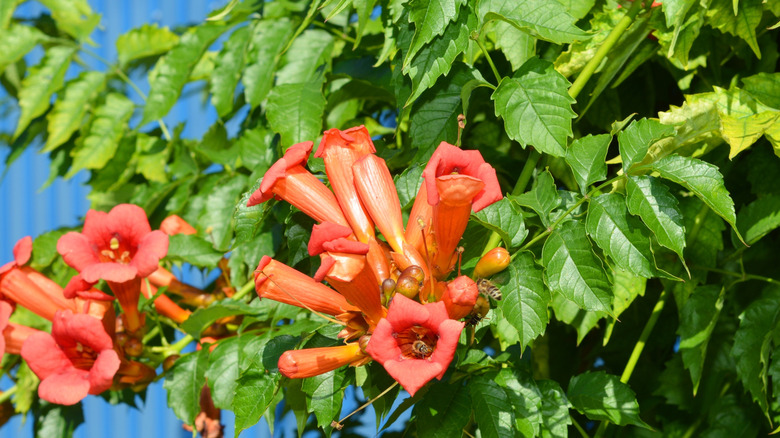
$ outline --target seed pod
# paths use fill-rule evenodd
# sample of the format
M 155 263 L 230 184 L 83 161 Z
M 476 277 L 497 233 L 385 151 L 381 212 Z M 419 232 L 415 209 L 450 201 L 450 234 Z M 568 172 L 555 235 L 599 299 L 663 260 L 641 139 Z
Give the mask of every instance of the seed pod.
M 124 352 L 129 356 L 135 357 L 140 356 L 143 352 L 143 345 L 139 339 L 132 337 L 128 337 L 128 338 L 123 347 Z
M 409 276 L 402 274 L 399 278 L 395 288 L 395 293 L 400 293 L 406 297 L 412 299 L 418 295 L 421 288 L 421 283 L 416 279 L 411 276 Z
M 380 298 L 383 305 L 386 305 L 390 298 L 395 294 L 396 283 L 393 279 L 389 278 L 383 281 L 380 290 Z
M 175 363 L 180 357 L 180 355 L 176 354 L 174 354 L 169 356 L 164 359 L 162 364 L 163 368 L 163 370 L 167 372 Z
M 505 269 L 509 264 L 511 260 L 508 252 L 505 248 L 499 247 L 495 247 L 479 259 L 474 270 L 474 277 L 480 278 L 485 277 L 489 277 Z
M 421 267 L 415 265 L 411 265 L 402 271 L 401 277 L 405 276 L 409 276 L 413 278 L 419 282 L 421 286 L 425 278 L 425 274 Z

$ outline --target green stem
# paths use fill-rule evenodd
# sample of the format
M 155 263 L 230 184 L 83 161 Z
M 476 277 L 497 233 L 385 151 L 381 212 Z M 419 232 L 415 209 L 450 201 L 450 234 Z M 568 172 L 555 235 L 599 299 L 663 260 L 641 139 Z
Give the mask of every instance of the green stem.
M 589 438 L 589 436 L 587 433 L 581 426 L 574 418 L 570 417 L 572 423 L 577 430 L 583 438 Z
M 527 249 L 533 246 L 534 244 L 548 235 L 570 214 L 577 208 L 606 186 L 610 185 L 619 180 L 625 178 L 625 175 L 618 175 L 593 189 L 585 196 L 576 202 L 544 231 L 523 246 L 521 250 Z
M 657 322 L 664 308 L 668 295 L 665 288 L 659 296 L 651 314 L 642 331 L 639 339 L 635 345 L 627 363 L 621 376 L 620 381 L 625 384 L 629 381 L 641 354 L 653 329 Z M 603 420 L 593 438 L 599 438 L 603 435 L 609 423 Z
M 79 50 L 91 56 L 105 65 L 123 81 L 129 85 L 144 101 L 148 100 L 146 94 L 117 66 L 91 50 L 80 45 L 76 45 Z M 161 118 L 157 120 L 164 137 L 167 141 L 171 141 L 171 135 L 165 123 Z
M 19 386 L 15 385 L 14 386 L 5 391 L 3 391 L 0 395 L 0 404 L 1 404 L 7 401 L 16 393 L 18 387 Z
M 497 85 L 501 83 L 502 77 L 499 73 L 489 53 L 482 40 L 482 35 L 472 31 L 470 38 L 476 42 L 480 48 L 489 64 L 494 75 L 497 81 Z
M 774 278 L 751 274 L 741 273 L 720 269 L 693 265 L 691 269 L 707 271 L 739 278 L 743 281 L 754 280 L 766 282 L 771 284 L 780 285 L 780 280 L 774 279 Z
M 236 292 L 237 293 L 233 295 L 232 299 L 236 301 L 241 299 L 254 289 L 255 284 L 254 281 L 250 281 L 240 288 L 240 290 Z
M 594 56 L 582 70 L 573 84 L 569 91 L 570 96 L 576 99 L 577 97 L 603 60 L 616 44 L 624 32 L 631 24 L 642 8 L 644 2 L 636 0 L 626 14 L 611 31 Z

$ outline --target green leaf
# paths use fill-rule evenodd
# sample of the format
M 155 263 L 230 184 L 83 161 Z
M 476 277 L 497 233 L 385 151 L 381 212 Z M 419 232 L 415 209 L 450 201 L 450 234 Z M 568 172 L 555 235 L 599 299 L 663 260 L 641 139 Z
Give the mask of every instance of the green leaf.
M 508 437 L 514 437 L 514 429 L 515 421 L 513 408 L 505 391 L 495 381 L 479 376 L 471 380 L 469 387 L 475 419 L 482 436 L 491 438 Z
M 626 203 L 630 213 L 639 216 L 645 224 L 655 235 L 659 244 L 677 253 L 682 261 L 686 240 L 682 214 L 679 209 L 677 199 L 670 194 L 668 187 L 656 178 L 649 176 L 629 176 L 626 181 L 626 190 L 627 194 Z
M 580 187 L 580 191 L 583 195 L 588 192 L 588 187 L 592 184 L 606 179 L 607 172 L 606 157 L 612 138 L 608 133 L 594 136 L 590 135 L 574 140 L 568 148 L 566 152 L 565 159 L 573 171 L 574 177 Z
M 636 400 L 635 393 L 616 376 L 601 372 L 589 372 L 575 376 L 570 381 L 567 393 L 568 397 L 575 409 L 593 420 L 609 421 L 620 426 L 631 424 L 642 427 L 651 428 L 639 418 L 639 405 Z
M 477 8 L 478 14 L 484 21 L 497 20 L 503 20 L 520 30 L 540 39 L 558 44 L 570 43 L 577 40 L 587 39 L 588 35 L 575 25 L 575 18 L 571 16 L 565 7 L 559 1 L 537 0 L 480 0 Z
M 601 320 L 608 315 L 604 312 L 589 311 L 583 310 L 575 303 L 560 294 L 554 294 L 552 301 L 552 307 L 556 319 L 574 328 L 577 333 L 577 345 L 580 345 L 584 338 L 598 325 Z
M 15 376 L 17 390 L 13 396 L 14 412 L 25 415 L 32 408 L 34 401 L 38 398 L 37 394 L 37 390 L 40 380 L 24 360 L 20 364 Z
M 332 422 L 338 419 L 341 409 L 344 395 L 345 381 L 345 371 L 343 368 L 335 370 L 316 376 L 305 379 L 302 388 L 307 397 L 307 401 L 310 409 L 314 412 L 319 427 L 326 427 L 330 428 Z
M 520 344 L 522 350 L 533 340 L 544 333 L 549 322 L 548 307 L 551 301 L 551 296 L 542 279 L 542 271 L 534 262 L 533 256 L 530 252 L 524 251 L 515 256 L 505 272 L 496 276 L 495 283 L 499 284 L 503 295 L 499 305 L 503 312 L 504 317 L 517 331 L 520 337 Z M 508 275 L 508 280 L 501 281 L 501 276 Z
M 516 370 L 511 370 L 507 368 L 502 368 L 495 379 L 498 385 L 503 388 L 514 410 L 514 414 L 516 424 L 515 428 L 524 438 L 533 438 L 539 435 L 542 420 L 541 412 L 542 406 L 542 394 L 533 379 L 530 375 Z
M 234 394 L 237 387 L 239 375 L 239 369 L 238 365 L 239 357 L 239 351 L 246 343 L 249 336 L 234 336 L 222 340 L 218 342 L 216 347 L 210 354 L 208 367 L 205 373 L 206 380 L 211 390 L 211 397 L 216 407 L 222 409 L 231 409 Z
M 780 109 L 780 79 L 780 73 L 759 73 L 742 79 L 744 86 L 743 90 L 747 92 L 763 104 L 776 109 Z
M 235 432 L 237 437 L 241 431 L 257 424 L 272 402 L 278 388 L 277 384 L 281 375 L 277 373 L 273 374 L 265 374 L 256 372 L 252 372 L 239 378 L 232 404 L 232 409 L 235 414 Z
M 405 51 L 404 66 L 405 71 L 419 50 L 430 42 L 436 37 L 445 34 L 449 23 L 458 17 L 458 11 L 462 5 L 466 4 L 466 0 L 412 0 L 409 5 L 409 22 L 415 24 L 415 32 L 410 45 L 409 49 Z
M 723 178 L 717 167 L 709 163 L 693 158 L 673 155 L 665 157 L 648 166 L 653 170 L 658 172 L 660 176 L 686 187 L 709 206 L 713 211 L 726 220 L 735 230 L 739 234 L 735 224 L 736 218 L 733 201 L 724 185 Z
M 527 61 L 535 55 L 536 39 L 528 33 L 522 31 L 505 21 L 494 21 L 492 25 L 492 29 L 495 33 L 495 46 L 500 49 L 510 63 L 513 71 L 517 70 Z
M 746 41 L 758 58 L 762 58 L 756 34 L 756 30 L 761 20 L 763 12 L 763 0 L 741 0 L 735 13 L 731 0 L 713 0 L 707 11 L 707 15 L 710 25 L 724 33 L 727 33 L 739 37 Z
M 212 95 L 212 103 L 216 109 L 219 116 L 224 117 L 232 111 L 234 93 L 242 72 L 244 66 L 245 54 L 249 41 L 250 35 L 248 27 L 243 27 L 234 31 L 217 56 L 214 71 L 210 78 L 210 88 Z
M 86 131 L 78 140 L 76 146 L 71 152 L 73 163 L 66 177 L 71 177 L 82 169 L 99 169 L 106 165 L 116 152 L 120 141 L 127 127 L 128 122 L 133 113 L 134 103 L 123 95 L 116 93 L 111 93 L 106 96 L 106 102 L 96 109 L 92 120 Z
M 294 30 L 292 22 L 285 18 L 269 20 L 262 20 L 255 22 L 247 55 L 246 67 L 242 79 L 245 90 L 246 99 L 252 108 L 256 107 L 265 99 L 273 84 L 273 75 L 279 60 L 279 55 L 282 49 L 287 43 Z
M 627 209 L 625 199 L 619 193 L 607 193 L 594 198 L 589 203 L 586 228 L 589 235 L 619 267 L 642 277 L 650 278 L 656 275 L 655 261 L 651 247 L 651 233 L 642 223 L 639 219 L 630 215 Z
M 13 24 L 9 29 L 5 30 L 0 29 L 0 47 L 4 48 L 0 53 L 0 71 L 4 71 L 6 67 L 20 60 L 41 41 L 47 37 L 40 31 L 34 27 L 18 24 Z M 4 7 L 6 3 L 13 6 L 15 1 L 2 2 Z
M 36 437 L 57 438 L 71 438 L 78 426 L 84 422 L 83 408 L 80 402 L 71 406 L 66 406 L 45 402 L 41 402 L 42 406 L 34 411 L 34 417 L 33 429 Z
M 31 262 L 31 266 L 36 269 L 41 270 L 49 266 L 58 256 L 56 248 L 57 243 L 60 237 L 66 233 L 62 230 L 52 230 L 37 236 L 33 242 L 33 250 Z
M 547 239 L 542 250 L 542 264 L 546 267 L 545 274 L 546 282 L 553 293 L 560 293 L 584 310 L 611 312 L 612 295 L 608 280 L 601 262 L 593 252 L 591 244 L 586 235 L 585 226 L 579 222 L 570 221 L 562 223 Z
M 692 264 L 707 267 L 716 267 L 718 253 L 724 248 L 723 241 L 723 233 L 725 226 L 721 218 L 714 214 L 711 209 L 697 198 L 683 198 L 680 202 L 680 209 L 683 215 L 686 232 L 686 243 L 685 258 Z
M 104 89 L 106 84 L 105 74 L 100 72 L 83 72 L 79 77 L 68 82 L 47 117 L 48 125 L 47 124 L 48 136 L 43 152 L 52 151 L 67 141 L 80 126 L 89 107 Z
M 430 153 L 420 154 L 429 156 L 443 140 L 453 144 L 456 140 L 458 133 L 458 115 L 465 111 L 467 104 L 463 99 L 462 91 L 471 87 L 486 83 L 478 71 L 471 68 L 462 63 L 456 63 L 448 76 L 444 78 L 426 92 L 414 103 L 410 116 L 410 129 L 411 146 Z
M 86 0 L 38 0 L 51 11 L 51 15 L 56 23 L 58 28 L 79 40 L 89 40 L 89 36 L 100 21 L 100 15 L 94 13 Z
M 311 82 L 321 77 L 322 73 L 330 70 L 331 57 L 334 47 L 334 39 L 328 31 L 315 29 L 310 29 L 305 31 L 293 41 L 289 49 L 284 55 L 283 60 L 284 64 L 279 70 L 277 76 L 277 85 L 284 84 L 301 84 Z M 321 65 L 325 65 L 324 71 L 320 71 Z
M 198 229 L 205 230 L 213 244 L 215 249 L 225 251 L 230 246 L 230 242 L 233 236 L 233 226 L 231 220 L 233 216 L 235 207 L 246 188 L 247 177 L 239 174 L 225 179 L 215 188 L 209 193 L 206 199 L 206 207 L 198 218 Z
M 16 1 L 8 1 L 0 3 L 0 32 L 8 28 L 12 18 L 16 5 Z
M 149 74 L 150 91 L 145 105 L 141 126 L 151 121 L 160 119 L 166 115 L 177 101 L 184 85 L 188 82 L 190 74 L 205 51 L 227 28 L 220 24 L 206 23 L 193 28 L 183 35 L 178 45 L 161 58 Z
M 186 424 L 193 425 L 196 417 L 200 411 L 200 397 L 205 381 L 205 373 L 208 366 L 208 348 L 204 348 L 199 351 L 185 355 L 176 360 L 173 367 L 167 372 L 163 386 L 167 392 L 167 402 L 178 418 Z
M 222 253 L 214 249 L 211 244 L 204 239 L 195 235 L 178 234 L 169 237 L 169 248 L 166 258 L 173 261 L 188 263 L 200 267 L 214 267 L 219 261 L 223 257 Z
M 778 319 L 780 315 L 780 301 L 777 293 L 768 293 L 763 297 L 752 302 L 739 317 L 740 323 L 735 335 L 731 355 L 736 363 L 736 371 L 745 389 L 749 391 L 753 399 L 760 407 L 763 413 L 769 418 L 767 396 L 767 370 L 769 363 L 771 345 L 774 334 L 778 327 Z
M 417 99 L 421 93 L 434 85 L 439 77 L 448 74 L 458 56 L 465 50 L 468 45 L 470 32 L 476 28 L 477 24 L 476 18 L 469 7 L 463 7 L 458 17 L 457 21 L 448 26 L 442 35 L 436 37 L 409 63 L 404 65 L 403 73 L 409 76 L 412 82 L 412 93 L 404 105 L 409 105 Z M 439 0 L 429 2 L 425 1 L 417 2 L 433 4 Z
M 22 109 L 17 126 L 13 136 L 14 139 L 18 138 L 27 127 L 33 119 L 43 114 L 49 108 L 52 95 L 62 87 L 65 74 L 70 64 L 71 59 L 77 49 L 66 46 L 55 46 L 48 49 L 40 63 L 31 69 L 29 73 L 22 81 L 18 96 L 19 105 Z
M 160 28 L 155 24 L 143 24 L 142 26 L 131 30 L 117 38 L 116 47 L 119 61 L 121 65 L 126 65 L 128 62 L 165 53 L 175 47 L 179 42 L 179 36 L 170 31 L 167 27 Z
M 565 393 L 557 382 L 550 380 L 539 380 L 537 384 L 542 395 L 542 415 L 541 438 L 566 438 L 568 435 L 568 425 L 572 423 L 569 413 L 570 403 L 566 397 Z
M 263 204 L 250 207 L 246 205 L 251 194 L 260 186 L 257 182 L 250 190 L 244 193 L 235 208 L 233 217 L 235 232 L 235 238 L 234 245 L 238 246 L 254 238 L 262 224 L 261 221 L 265 214 L 266 204 Z
M 720 119 L 720 133 L 723 138 L 731 147 L 729 158 L 732 159 L 738 154 L 749 147 L 765 134 L 771 142 L 773 138 L 778 136 L 777 122 L 780 118 L 780 111 L 766 107 L 758 102 L 750 95 L 740 90 L 728 91 L 716 89 L 715 93 L 722 96 L 718 106 L 718 115 Z
M 231 168 L 235 167 L 239 152 L 239 147 L 228 138 L 228 134 L 224 124 L 218 121 L 214 123 L 204 135 L 202 139 L 194 149 L 199 153 L 206 157 L 209 161 L 227 166 Z
M 663 138 L 674 135 L 674 128 L 660 123 L 659 121 L 651 119 L 642 119 L 638 121 L 634 121 L 624 130 L 618 133 L 619 148 L 623 164 L 623 169 L 626 174 L 633 164 L 641 162 L 644 158 L 650 146 L 657 141 Z
M 552 63 L 534 57 L 529 60 L 511 77 L 504 78 L 490 98 L 495 102 L 495 114 L 504 119 L 507 134 L 510 138 L 519 142 L 522 146 L 532 145 L 540 151 L 558 157 L 565 157 L 567 137 L 572 136 L 572 119 L 576 116 L 570 105 L 576 101 L 568 95 L 569 82 L 555 70 Z
M 756 200 L 741 209 L 737 217 L 737 227 L 744 236 L 745 241 L 748 245 L 752 245 L 767 234 L 780 226 L 780 196 L 776 195 L 770 195 Z
M 133 155 L 136 161 L 138 172 L 144 176 L 147 180 L 155 182 L 164 183 L 169 181 L 166 171 L 166 167 L 172 146 L 159 137 L 139 133 L 136 137 L 135 147 Z M 116 159 L 119 154 L 125 138 L 120 143 L 120 148 L 112 161 Z M 122 162 L 125 166 L 127 162 Z M 107 173 L 104 168 L 103 173 Z
M 610 339 L 614 328 L 617 323 L 617 319 L 631 304 L 638 296 L 644 296 L 646 287 L 647 279 L 635 275 L 619 269 L 615 269 L 612 276 L 614 297 L 613 302 L 613 310 L 614 318 L 610 319 L 607 325 L 604 333 L 603 344 L 606 346 Z
M 725 288 L 718 286 L 710 285 L 696 288 L 680 310 L 679 325 L 678 332 L 681 339 L 679 347 L 683 362 L 690 373 L 693 384 L 693 392 L 695 396 L 700 383 L 709 341 L 723 306 Z
M 561 202 L 561 198 L 558 193 L 556 188 L 554 179 L 548 170 L 539 174 L 531 190 L 519 196 L 510 196 L 510 199 L 522 206 L 529 207 L 537 213 L 545 226 L 551 226 L 550 214 Z
M 577 20 L 584 18 L 593 7 L 595 4 L 596 0 L 558 0 L 559 3 L 563 4 L 572 16 Z
M 420 436 L 435 438 L 446 438 L 459 435 L 468 422 L 471 410 L 471 399 L 468 387 L 460 385 L 444 383 L 438 383 L 431 385 L 425 396 L 414 406 L 414 413 L 418 418 L 417 425 Z
M 514 248 L 520 246 L 528 234 L 524 224 L 522 214 L 513 208 L 512 202 L 505 197 L 499 201 L 490 205 L 478 212 L 473 214 L 473 218 L 490 230 L 498 233 L 504 242 L 507 248 Z
M 262 310 L 255 305 L 250 305 L 240 301 L 234 301 L 231 299 L 226 299 L 212 303 L 209 307 L 198 309 L 181 325 L 183 330 L 199 340 L 201 332 L 217 320 L 225 317 L 237 315 L 258 315 Z
M 425 166 L 417 164 L 409 167 L 400 174 L 394 177 L 394 181 L 402 209 L 409 208 L 414 200 L 415 200 L 423 181 L 422 176 Z
M 268 122 L 273 130 L 281 135 L 282 145 L 286 148 L 300 142 L 307 141 L 313 141 L 321 134 L 323 113 L 326 103 L 321 91 L 321 85 L 318 80 L 306 83 L 276 85 L 268 95 L 267 112 Z

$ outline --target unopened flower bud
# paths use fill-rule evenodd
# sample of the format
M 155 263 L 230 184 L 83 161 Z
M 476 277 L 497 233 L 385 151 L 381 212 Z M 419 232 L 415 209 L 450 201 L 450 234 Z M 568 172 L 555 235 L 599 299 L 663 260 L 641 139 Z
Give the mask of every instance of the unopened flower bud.
M 166 372 L 172 368 L 175 363 L 180 357 L 181 356 L 177 354 L 173 354 L 165 358 L 162 363 L 163 369 Z
M 473 280 L 466 276 L 460 276 L 447 283 L 447 286 L 442 298 L 450 318 L 453 319 L 459 319 L 469 315 L 474 307 L 479 296 L 479 292 L 476 284 Z
M 480 278 L 485 277 L 489 277 L 505 269 L 509 264 L 511 260 L 509 253 L 504 247 L 496 247 L 488 252 L 478 261 L 474 270 L 474 276 Z
M 143 352 L 143 345 L 141 341 L 136 338 L 132 337 L 128 337 L 123 347 L 124 352 L 129 356 L 135 357 L 140 356 Z
M 416 279 L 411 276 L 406 275 L 402 274 L 399 278 L 395 288 L 395 292 L 403 295 L 408 298 L 412 298 L 412 299 L 418 295 L 421 288 L 421 283 Z

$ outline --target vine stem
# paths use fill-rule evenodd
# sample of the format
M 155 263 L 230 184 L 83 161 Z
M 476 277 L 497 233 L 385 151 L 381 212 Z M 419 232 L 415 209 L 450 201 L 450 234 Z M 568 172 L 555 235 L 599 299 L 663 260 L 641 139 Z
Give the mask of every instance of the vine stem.
M 385 395 L 394 388 L 398 385 L 398 382 L 396 381 L 381 393 L 375 397 L 369 400 L 365 403 L 343 418 L 339 420 L 336 424 L 340 425 L 349 418 L 353 415 L 369 406 L 374 402 Z
M 10 397 L 16 393 L 17 389 L 17 385 L 14 385 L 14 386 L 5 391 L 3 391 L 0 395 L 0 404 L 4 403 L 5 402 L 10 399 Z
M 233 300 L 237 300 L 241 299 L 249 293 L 253 289 L 255 285 L 254 281 L 250 281 L 244 285 L 234 294 L 232 298 Z
M 743 281 L 750 280 L 754 280 L 766 282 L 771 284 L 780 285 L 780 280 L 769 277 L 751 274 L 741 273 L 731 271 L 715 268 L 710 268 L 701 266 L 693 265 L 691 269 L 708 271 L 724 275 L 727 275 L 741 279 Z
M 112 73 L 115 73 L 120 79 L 126 83 L 145 101 L 147 100 L 147 96 L 134 81 L 130 78 L 117 66 L 93 51 L 82 46 L 71 42 L 78 50 L 94 58 L 108 67 Z M 168 142 L 172 138 L 168 129 L 165 123 L 162 119 L 158 119 L 157 121 L 164 137 Z
M 625 31 L 631 25 L 643 6 L 643 2 L 638 0 L 633 2 L 632 6 L 625 15 L 612 30 L 599 48 L 594 56 L 586 65 L 570 88 L 569 91 L 570 96 L 576 99 L 577 97 L 603 60 L 617 43 L 619 39 Z
M 484 55 L 497 81 L 497 85 L 501 83 L 502 77 L 499 73 L 483 42 L 481 33 L 472 32 L 470 38 L 476 42 L 480 48 Z
M 643 329 L 637 342 L 634 347 L 627 363 L 620 378 L 621 383 L 627 384 L 632 374 L 650 335 L 660 316 L 665 306 L 668 295 L 666 289 L 663 289 L 656 303 L 650 316 Z M 593 438 L 600 438 L 604 433 L 609 423 L 608 421 L 603 421 L 596 432 Z

